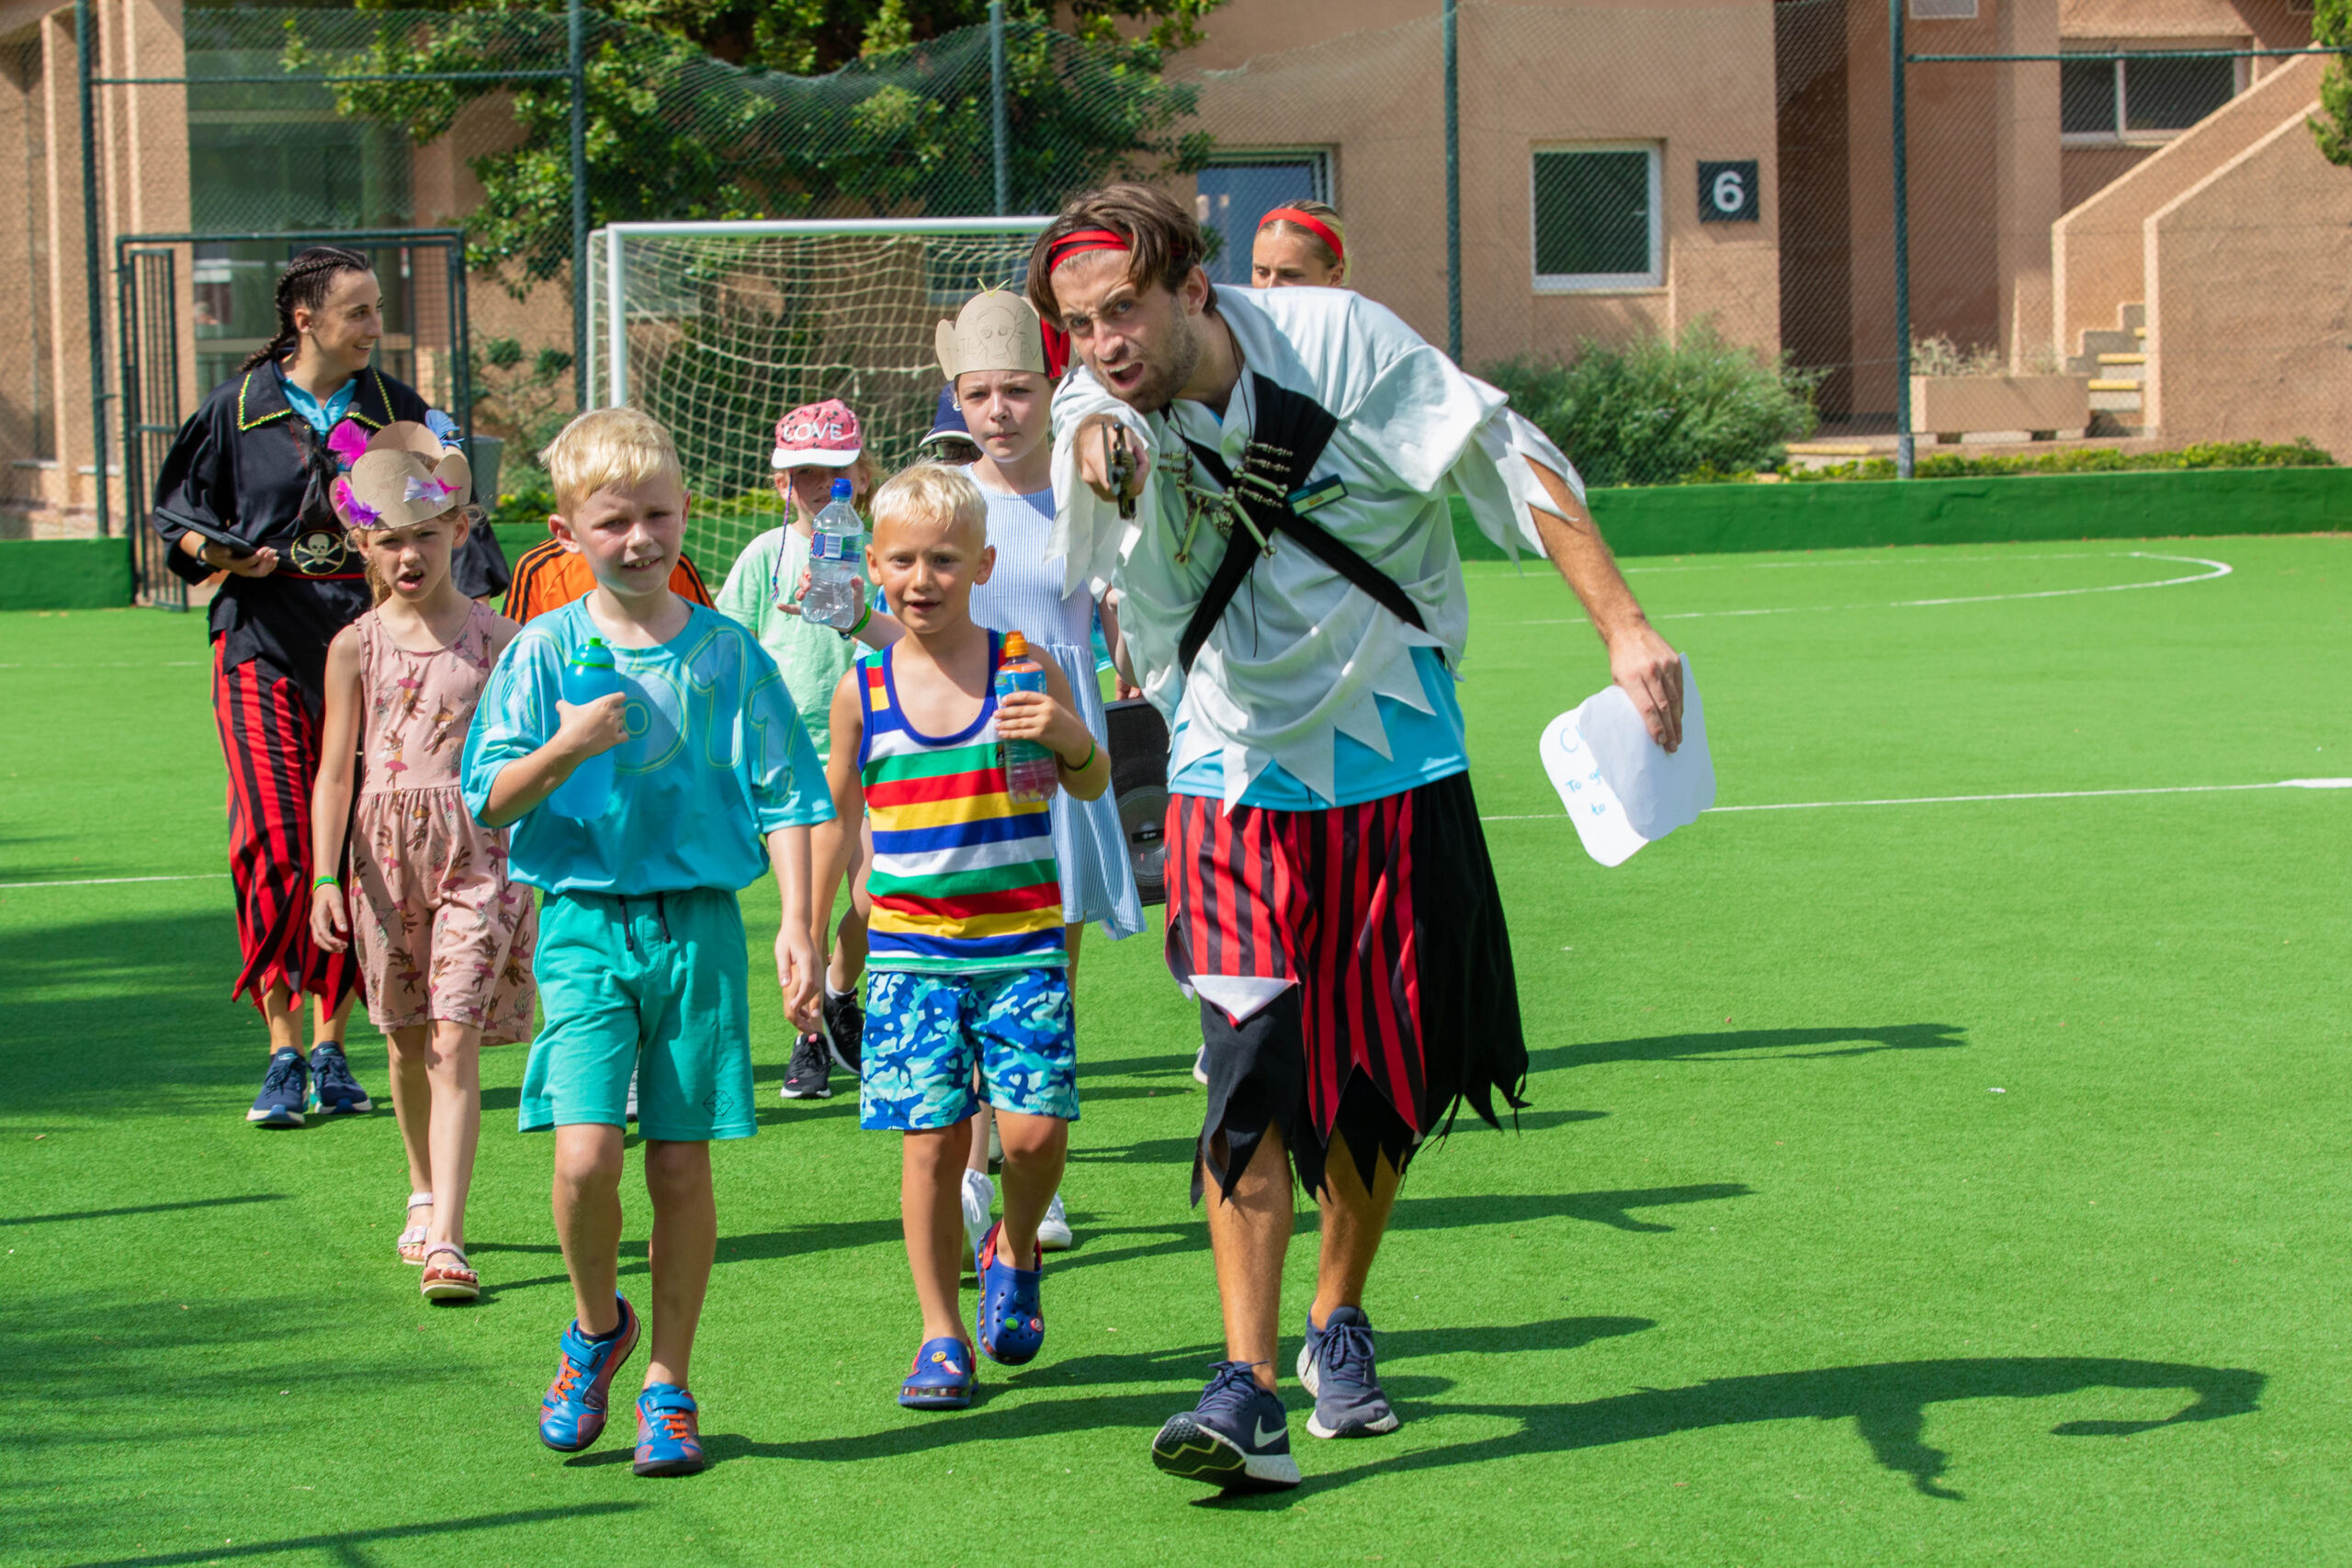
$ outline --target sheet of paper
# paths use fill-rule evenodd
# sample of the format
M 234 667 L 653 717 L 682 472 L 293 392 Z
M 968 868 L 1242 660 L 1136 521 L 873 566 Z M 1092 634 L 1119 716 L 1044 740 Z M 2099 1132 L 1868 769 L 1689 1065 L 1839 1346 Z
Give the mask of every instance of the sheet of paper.
M 1690 822 L 1715 801 L 1715 784 L 1700 694 L 1687 658 L 1683 660 L 1684 712 L 1681 745 L 1670 755 L 1653 740 L 1629 697 L 1613 684 L 1550 723 L 1539 742 L 1539 755 L 1589 855 L 1605 866 L 1618 865 L 1644 846 Z

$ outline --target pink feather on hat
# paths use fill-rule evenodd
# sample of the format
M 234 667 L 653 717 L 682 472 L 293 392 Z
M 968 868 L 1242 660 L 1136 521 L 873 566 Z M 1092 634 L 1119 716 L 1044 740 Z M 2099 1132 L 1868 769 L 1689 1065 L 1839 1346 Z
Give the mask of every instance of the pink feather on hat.
M 367 450 L 370 433 L 356 421 L 346 418 L 336 424 L 326 439 L 326 446 L 343 469 L 348 470 L 357 457 Z

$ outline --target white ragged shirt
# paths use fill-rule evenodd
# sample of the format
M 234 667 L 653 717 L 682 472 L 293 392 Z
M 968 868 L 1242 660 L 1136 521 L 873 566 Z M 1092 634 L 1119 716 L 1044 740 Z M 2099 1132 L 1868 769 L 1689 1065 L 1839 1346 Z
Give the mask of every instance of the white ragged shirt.
M 1385 307 L 1347 290 L 1295 288 L 1259 291 L 1220 290 L 1217 307 L 1239 350 L 1243 374 L 1222 419 L 1204 405 L 1180 400 L 1162 414 L 1145 415 L 1118 401 L 1082 367 L 1066 378 L 1054 400 L 1056 525 L 1049 550 L 1064 558 L 1067 587 L 1116 585 L 1123 593 L 1119 622 L 1146 694 L 1178 733 L 1170 776 L 1206 753 L 1222 752 L 1227 807 L 1275 762 L 1324 800 L 1334 799 L 1334 738 L 1345 734 L 1386 759 L 1394 756 L 1375 700 L 1383 695 L 1423 714 L 1432 709 L 1409 650 L 1417 645 L 1442 649 L 1457 670 L 1467 641 L 1467 609 L 1447 501 L 1458 491 L 1484 535 L 1511 554 L 1542 548 L 1530 508 L 1551 506 L 1527 459 L 1557 472 L 1581 500 L 1582 484 L 1555 446 L 1508 407 L 1504 393 L 1459 369 Z M 1226 547 L 1206 521 L 1196 528 L 1187 560 L 1176 560 L 1187 522 L 1176 476 L 1185 465 L 1185 437 L 1217 451 L 1237 471 L 1252 432 L 1251 372 L 1313 399 L 1339 421 L 1306 484 L 1337 477 L 1345 493 L 1315 508 L 1310 517 L 1398 583 L 1419 609 L 1428 630 L 1415 630 L 1285 536 L 1254 569 L 1186 674 L 1178 666 L 1178 642 Z M 1078 479 L 1076 429 L 1097 412 L 1115 414 L 1152 455 L 1152 467 L 1130 522 Z M 1216 483 L 1194 462 L 1192 483 L 1214 491 Z

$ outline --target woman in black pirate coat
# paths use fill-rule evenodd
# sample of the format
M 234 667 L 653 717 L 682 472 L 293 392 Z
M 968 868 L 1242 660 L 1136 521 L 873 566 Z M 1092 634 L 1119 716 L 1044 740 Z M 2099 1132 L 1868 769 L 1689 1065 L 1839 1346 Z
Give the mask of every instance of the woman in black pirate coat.
M 254 1124 L 299 1127 L 308 1108 L 336 1115 L 373 1109 L 350 1070 L 341 1043 L 358 975 L 350 954 L 320 951 L 308 935 L 313 878 L 339 878 L 341 867 L 311 867 L 309 816 L 321 737 L 323 668 L 329 642 L 372 603 L 364 571 L 328 497 L 340 466 L 327 437 L 346 418 L 367 432 L 402 419 L 453 430 L 414 390 L 370 363 L 384 331 L 379 286 L 368 256 L 333 246 L 298 254 L 276 285 L 277 335 L 209 394 L 179 433 L 160 470 L 152 516 L 175 573 L 196 584 L 226 573 L 209 608 L 214 705 L 227 766 L 231 862 L 243 962 L 232 996 L 251 996 L 269 1024 L 271 1057 L 264 1087 L 247 1117 Z M 459 587 L 476 598 L 503 592 L 506 562 L 489 528 L 475 528 L 452 565 Z M 302 996 L 313 998 L 314 1045 L 306 1060 L 300 1047 Z

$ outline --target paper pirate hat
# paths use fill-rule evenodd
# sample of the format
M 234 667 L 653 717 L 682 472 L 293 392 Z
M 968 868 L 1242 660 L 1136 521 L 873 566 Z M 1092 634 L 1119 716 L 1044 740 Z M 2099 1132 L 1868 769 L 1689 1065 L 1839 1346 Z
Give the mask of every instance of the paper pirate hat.
M 366 450 L 353 461 L 348 474 L 336 481 L 334 500 L 347 525 L 365 529 L 411 526 L 468 503 L 472 491 L 469 462 L 462 451 L 445 447 L 442 439 L 424 423 L 403 421 L 388 424 L 370 437 Z
M 951 387 L 963 373 L 988 370 L 1027 371 L 1046 376 L 1047 367 L 1040 318 L 1024 298 L 1006 290 L 991 288 L 968 299 L 954 321 L 939 321 L 934 338 L 941 368 Z

